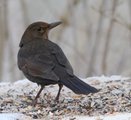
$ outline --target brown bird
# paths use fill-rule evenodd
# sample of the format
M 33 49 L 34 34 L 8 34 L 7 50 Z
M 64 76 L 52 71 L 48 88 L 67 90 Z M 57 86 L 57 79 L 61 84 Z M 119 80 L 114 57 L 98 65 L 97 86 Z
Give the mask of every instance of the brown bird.
M 74 75 L 72 67 L 62 50 L 58 45 L 52 42 L 48 39 L 48 34 L 50 30 L 60 24 L 61 24 L 61 22 L 57 22 L 49 24 L 44 22 L 35 22 L 28 26 L 23 35 L 19 45 L 20 49 L 18 53 L 18 66 L 19 68 L 29 80 L 36 83 L 41 86 L 41 88 L 35 98 L 32 105 L 36 105 L 37 101 L 37 99 L 39 96 L 45 85 L 46 86 L 52 84 L 58 84 L 59 86 L 59 90 L 55 100 L 59 101 L 59 98 L 60 92 L 63 86 L 64 85 L 73 91 L 74 93 L 79 94 L 84 94 L 86 95 L 90 93 L 95 93 L 99 91 L 95 88 L 85 83 L 77 77 Z

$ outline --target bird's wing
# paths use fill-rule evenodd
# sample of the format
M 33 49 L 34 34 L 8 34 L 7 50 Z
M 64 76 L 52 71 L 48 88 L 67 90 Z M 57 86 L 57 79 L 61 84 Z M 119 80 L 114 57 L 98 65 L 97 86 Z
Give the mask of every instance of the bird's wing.
M 54 65 L 52 61 L 52 60 L 49 55 L 43 54 L 39 54 L 41 55 L 33 55 L 31 58 L 31 56 L 28 58 L 24 58 L 20 59 L 20 63 L 18 63 L 22 65 L 19 65 L 21 70 L 25 73 L 35 77 L 39 77 L 44 79 L 48 79 L 56 81 L 59 81 L 59 77 L 53 72 Z
M 62 50 L 58 45 L 54 44 L 53 48 L 52 49 L 52 54 L 55 55 L 56 58 L 58 62 L 58 64 L 64 67 L 65 67 L 66 70 L 69 75 L 74 76 L 72 67 L 70 63 L 66 57 Z

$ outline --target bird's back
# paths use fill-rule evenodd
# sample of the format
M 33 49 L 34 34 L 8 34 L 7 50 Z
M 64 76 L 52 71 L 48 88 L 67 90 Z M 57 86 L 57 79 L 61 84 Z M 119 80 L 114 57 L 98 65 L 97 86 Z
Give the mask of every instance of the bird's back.
M 32 41 L 26 44 L 22 47 L 20 49 L 18 53 L 18 63 L 19 69 L 23 69 L 22 68 L 26 63 L 27 60 L 33 61 L 34 58 L 34 60 L 38 58 L 37 63 L 38 65 L 41 60 L 43 63 L 46 62 L 53 64 L 55 64 L 55 66 L 60 66 L 67 71 L 68 74 L 73 75 L 73 70 L 68 60 L 62 50 L 57 44 L 52 42 L 49 40 L 41 40 L 37 39 L 39 40 Z

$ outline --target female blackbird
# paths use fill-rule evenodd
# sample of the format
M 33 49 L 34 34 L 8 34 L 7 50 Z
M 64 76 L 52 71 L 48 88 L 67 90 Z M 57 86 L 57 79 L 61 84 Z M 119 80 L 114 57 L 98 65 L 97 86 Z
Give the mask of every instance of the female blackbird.
M 99 91 L 95 88 L 85 83 L 77 77 L 74 75 L 73 70 L 68 60 L 60 47 L 56 44 L 52 42 L 48 39 L 48 34 L 50 30 L 60 24 L 61 24 L 61 22 L 57 22 L 49 24 L 44 22 L 35 22 L 28 26 L 23 35 L 19 45 L 20 49 L 18 53 L 18 66 L 19 68 L 29 80 L 36 83 L 41 86 L 41 88 L 35 98 L 32 105 L 36 105 L 37 101 L 37 99 L 39 96 L 44 87 L 44 86 L 52 84 L 58 84 L 59 86 L 59 90 L 55 100 L 59 101 L 59 98 L 60 92 L 63 86 L 64 85 L 73 91 L 74 93 L 79 94 L 84 94 L 86 95 L 90 93 L 95 93 Z

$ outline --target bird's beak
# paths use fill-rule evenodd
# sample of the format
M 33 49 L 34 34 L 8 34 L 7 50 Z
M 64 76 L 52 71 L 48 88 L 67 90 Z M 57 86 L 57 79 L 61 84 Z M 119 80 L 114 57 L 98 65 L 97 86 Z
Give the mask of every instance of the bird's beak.
M 60 22 L 56 22 L 49 24 L 49 29 L 51 29 L 61 24 L 63 22 L 58 21 Z

